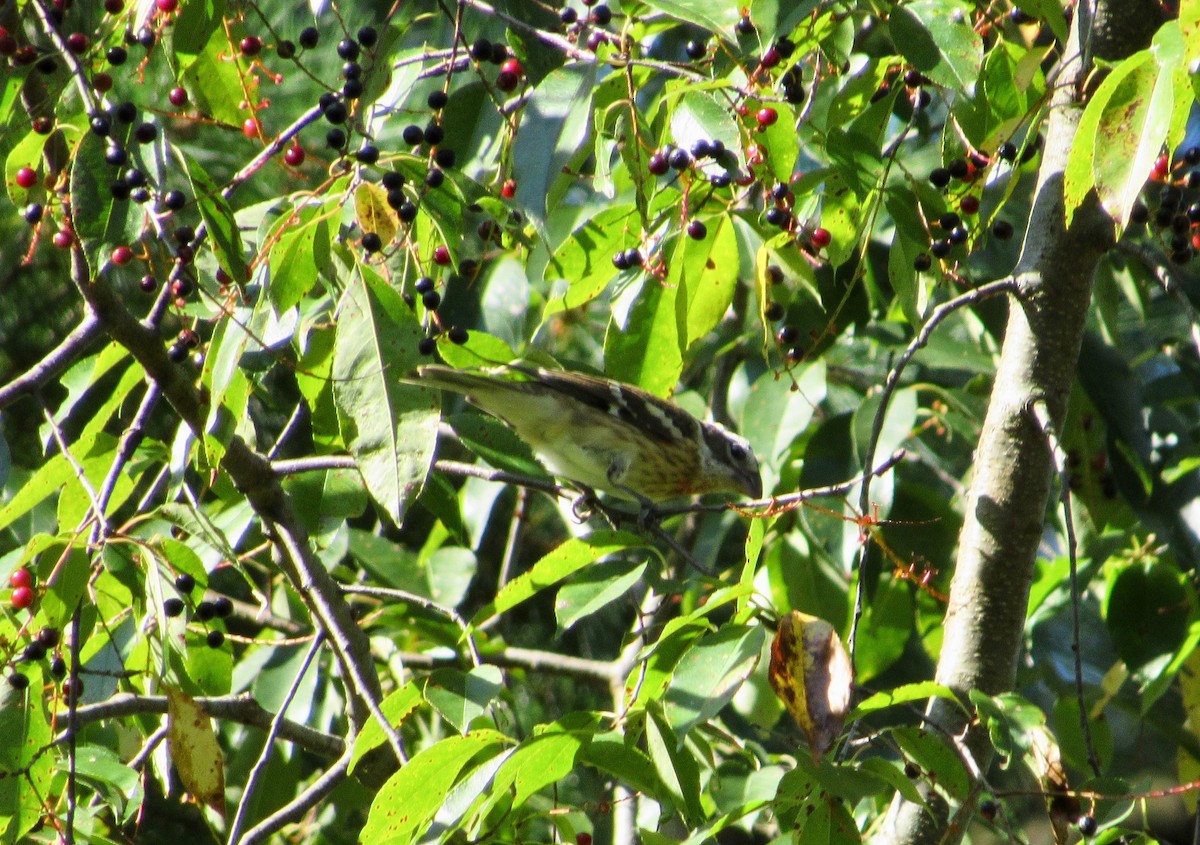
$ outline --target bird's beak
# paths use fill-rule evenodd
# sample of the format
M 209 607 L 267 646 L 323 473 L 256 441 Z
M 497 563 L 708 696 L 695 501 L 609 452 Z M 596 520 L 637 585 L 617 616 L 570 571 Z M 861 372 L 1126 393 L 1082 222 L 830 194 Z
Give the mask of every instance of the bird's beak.
M 741 491 L 745 493 L 749 498 L 756 500 L 761 499 L 763 494 L 763 484 L 760 474 L 756 473 L 747 473 L 739 480 L 742 482 Z

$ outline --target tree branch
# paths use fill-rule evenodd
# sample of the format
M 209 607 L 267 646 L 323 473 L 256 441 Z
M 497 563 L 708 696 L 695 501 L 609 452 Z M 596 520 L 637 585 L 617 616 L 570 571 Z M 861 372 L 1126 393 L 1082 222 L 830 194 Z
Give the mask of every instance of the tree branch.
M 76 707 L 75 716 L 77 727 L 98 722 L 145 714 L 166 714 L 168 710 L 168 697 L 118 693 L 104 702 Z M 264 709 L 248 694 L 226 696 L 196 698 L 197 702 L 208 715 L 219 720 L 229 721 L 269 731 L 277 715 Z M 339 737 L 321 732 L 287 719 L 281 719 L 276 735 L 309 751 L 325 757 L 336 757 L 345 751 L 345 742 Z M 58 719 L 65 720 L 67 714 L 61 713 Z M 65 740 L 65 732 L 57 740 Z
M 103 334 L 102 325 L 91 313 L 85 315 L 79 325 L 50 352 L 32 367 L 5 385 L 0 386 L 0 409 L 6 407 L 22 396 L 36 391 L 70 367 L 82 350 Z

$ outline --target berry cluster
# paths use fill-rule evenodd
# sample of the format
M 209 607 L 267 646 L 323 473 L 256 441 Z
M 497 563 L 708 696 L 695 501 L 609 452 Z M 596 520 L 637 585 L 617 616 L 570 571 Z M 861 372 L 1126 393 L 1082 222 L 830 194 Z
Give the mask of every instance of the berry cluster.
M 615 41 L 614 36 L 606 29 L 613 20 L 613 13 L 608 5 L 592 0 L 581 0 L 585 10 L 582 14 L 574 7 L 564 6 L 559 15 L 568 39 L 574 44 L 582 40 L 590 51 L 595 52 L 603 45 Z
M 1185 151 L 1173 167 L 1165 154 L 1157 158 L 1150 175 L 1150 181 L 1143 193 L 1144 201 L 1136 203 L 1131 211 L 1130 222 L 1134 224 L 1149 224 L 1162 243 L 1173 264 L 1182 265 L 1189 263 L 1200 249 L 1200 168 L 1200 147 L 1191 147 Z
M 66 675 L 66 664 L 57 649 L 60 643 L 60 632 L 54 628 L 44 626 L 24 648 L 21 653 L 10 660 L 11 671 L 7 677 L 8 682 L 14 689 L 22 690 L 28 687 L 30 679 L 16 667 L 22 662 L 31 663 L 40 662 L 52 653 L 52 658 L 49 668 L 50 674 L 58 680 Z M 12 589 L 9 600 L 12 610 L 26 610 L 31 608 L 36 600 L 35 579 L 31 569 L 23 567 L 15 570 L 10 576 L 9 583 Z
M 186 607 L 185 599 L 191 603 L 191 593 L 196 589 L 196 581 L 190 574 L 180 573 L 175 580 L 175 588 L 183 598 L 176 595 L 163 600 L 163 613 L 171 619 L 182 615 Z M 223 596 L 219 596 L 211 600 L 202 600 L 196 603 L 193 610 L 194 619 L 206 624 L 215 619 L 225 619 L 232 615 L 234 609 L 231 600 Z M 219 648 L 225 643 L 225 634 L 219 629 L 213 628 L 206 631 L 206 642 L 210 648 Z

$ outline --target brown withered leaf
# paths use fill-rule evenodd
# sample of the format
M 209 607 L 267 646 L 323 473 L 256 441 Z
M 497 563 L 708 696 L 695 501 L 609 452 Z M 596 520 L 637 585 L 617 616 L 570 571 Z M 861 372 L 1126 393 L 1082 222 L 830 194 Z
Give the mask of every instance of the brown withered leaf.
M 795 610 L 781 619 L 773 642 L 768 675 L 772 688 L 806 735 L 814 760 L 818 760 L 834 743 L 841 731 L 850 706 L 853 682 L 853 670 L 847 653 L 834 627 L 822 619 Z

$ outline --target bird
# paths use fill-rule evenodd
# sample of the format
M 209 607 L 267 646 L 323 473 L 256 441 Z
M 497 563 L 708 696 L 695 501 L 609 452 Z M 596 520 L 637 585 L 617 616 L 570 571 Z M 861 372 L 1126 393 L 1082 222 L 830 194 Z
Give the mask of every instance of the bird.
M 583 373 L 512 364 L 490 369 L 469 370 L 434 364 L 419 367 L 407 382 L 465 395 L 469 402 L 507 424 L 533 450 L 551 474 L 588 493 L 598 490 L 648 505 L 710 493 L 741 493 L 755 500 L 762 497 L 762 482 L 758 462 L 747 440 L 716 423 L 702 421 L 676 405 L 635 386 Z

